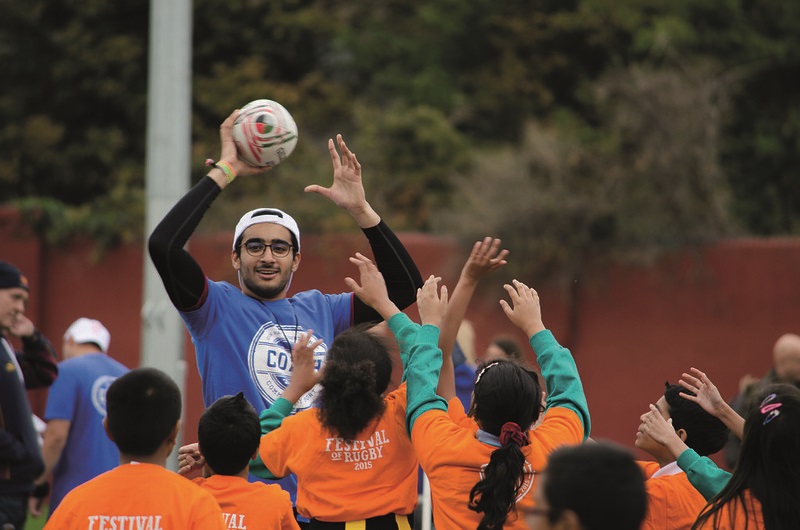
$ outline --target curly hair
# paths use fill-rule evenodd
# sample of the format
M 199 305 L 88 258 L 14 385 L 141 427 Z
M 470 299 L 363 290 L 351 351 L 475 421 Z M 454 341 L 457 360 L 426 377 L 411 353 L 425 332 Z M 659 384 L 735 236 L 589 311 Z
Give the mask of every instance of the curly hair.
M 368 331 L 370 325 L 360 325 L 347 330 L 336 337 L 329 351 L 320 382 L 321 390 L 318 402 L 318 417 L 322 425 L 338 437 L 351 442 L 376 418 L 383 414 L 385 405 L 382 395 L 388 386 L 392 370 L 392 364 L 387 340 Z

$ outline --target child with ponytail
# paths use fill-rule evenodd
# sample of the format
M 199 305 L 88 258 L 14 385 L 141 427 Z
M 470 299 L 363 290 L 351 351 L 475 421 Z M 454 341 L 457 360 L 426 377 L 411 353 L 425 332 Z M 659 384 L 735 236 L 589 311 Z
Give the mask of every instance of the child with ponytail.
M 585 397 L 573 358 L 568 350 L 560 346 L 542 322 L 538 293 L 515 279 L 512 285 L 504 285 L 512 304 L 501 299 L 500 304 L 508 318 L 526 333 L 537 356 L 548 394 L 542 423 L 533 429 L 540 414 L 541 388 L 536 374 L 511 361 L 492 361 L 477 370 L 470 416 L 477 424 L 477 430 L 453 418 L 448 412 L 448 399 L 438 394 L 442 354 L 438 329 L 428 325 L 419 326 L 397 314 L 387 321 L 404 350 L 408 352 L 407 377 L 408 394 L 407 421 L 413 444 L 421 465 L 430 480 L 435 524 L 437 528 L 476 528 L 480 529 L 526 528 L 525 522 L 516 513 L 516 505 L 533 490 L 537 474 L 544 469 L 548 455 L 559 446 L 582 443 L 589 435 L 589 415 Z M 466 283 L 471 295 L 476 270 L 486 270 L 496 257 L 492 247 L 476 244 L 476 249 L 465 267 L 444 318 L 443 336 L 449 323 L 447 313 L 464 308 L 457 302 Z M 448 297 L 444 286 L 439 296 L 430 279 L 417 297 L 422 324 L 435 322 L 438 318 L 427 316 L 440 310 Z M 442 373 L 442 379 L 449 379 L 450 374 Z

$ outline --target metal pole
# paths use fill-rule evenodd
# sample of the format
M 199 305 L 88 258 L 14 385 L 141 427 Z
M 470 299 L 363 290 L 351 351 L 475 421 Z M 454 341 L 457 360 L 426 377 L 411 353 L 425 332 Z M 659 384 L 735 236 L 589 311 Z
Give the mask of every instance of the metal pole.
M 188 189 L 190 185 L 191 64 L 192 0 L 150 0 L 149 78 L 147 116 L 146 185 L 146 205 L 145 236 L 149 235 L 165 214 Z M 160 279 L 150 261 L 145 248 L 142 318 L 142 336 L 141 365 L 155 367 L 167 373 L 179 386 L 185 397 L 184 328 L 179 316 L 169 300 Z M 167 462 L 170 468 L 177 469 L 177 453 L 175 450 Z M 182 438 L 181 432 L 176 448 L 180 446 Z

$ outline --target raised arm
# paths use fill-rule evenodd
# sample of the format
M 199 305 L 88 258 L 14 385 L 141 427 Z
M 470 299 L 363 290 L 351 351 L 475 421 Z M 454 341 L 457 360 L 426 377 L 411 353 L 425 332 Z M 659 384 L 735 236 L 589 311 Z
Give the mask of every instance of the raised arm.
M 313 334 L 313 330 L 309 330 L 301 334 L 292 348 L 292 367 L 289 384 L 275 403 L 268 409 L 261 412 L 260 417 L 262 435 L 266 434 L 279 427 L 283 419 L 290 414 L 296 402 L 319 382 L 320 373 L 315 370 L 314 350 L 323 342 L 321 338 L 313 343 L 309 341 Z
M 590 418 L 588 406 L 582 385 L 574 360 L 569 350 L 559 345 L 550 331 L 543 325 L 539 295 L 535 290 L 514 279 L 511 285 L 504 285 L 512 304 L 500 299 L 500 304 L 509 320 L 522 330 L 528 337 L 535 354 L 543 376 L 547 393 L 546 408 L 563 407 L 573 410 L 579 417 L 583 425 L 585 440 L 590 434 Z
M 374 263 L 362 254 L 357 253 L 349 260 L 359 268 L 361 285 L 351 277 L 345 278 L 345 282 L 354 293 L 359 301 L 374 311 L 381 318 L 388 322 L 392 319 L 397 320 L 397 314 L 408 320 L 394 302 L 390 299 L 384 277 Z M 407 327 L 399 334 L 392 329 L 398 342 L 400 357 L 403 369 L 402 380 L 406 380 L 406 372 L 408 347 L 407 340 L 414 335 L 413 327 Z
M 361 283 L 350 277 L 345 277 L 345 283 L 353 292 L 362 303 L 370 307 L 383 319 L 387 320 L 392 316 L 400 311 L 396 304 L 390 299 L 386 282 L 378 267 L 368 258 L 360 253 L 356 253 L 354 257 L 349 258 L 350 262 L 358 267 Z
M 290 381 L 286 388 L 271 407 L 262 411 L 259 416 L 262 436 L 267 434 L 279 428 L 284 418 L 290 415 L 295 403 L 318 383 L 321 376 L 319 372 L 315 371 L 314 350 L 322 343 L 322 339 L 310 343 L 314 331 L 310 330 L 301 334 L 292 348 L 292 367 Z M 278 478 L 268 469 L 264 465 L 261 457 L 257 454 L 255 459 L 250 462 L 250 473 L 261 478 L 271 479 Z
M 417 302 L 422 325 L 418 326 L 414 324 L 403 314 L 394 316 L 388 323 L 398 338 L 411 329 L 402 347 L 408 348 L 407 384 L 408 401 L 406 415 L 407 428 L 410 437 L 416 419 L 429 410 L 447 410 L 447 402 L 436 393 L 441 365 L 441 351 L 438 346 L 439 338 L 439 327 L 446 311 L 448 303 L 447 287 L 438 288 L 439 277 L 430 276 L 418 293 Z
M 745 420 L 724 400 L 716 387 L 704 372 L 692 367 L 690 373 L 683 373 L 679 383 L 686 388 L 696 394 L 695 396 L 683 393 L 678 394 L 683 398 L 698 403 L 705 411 L 721 420 L 738 439 L 742 440 Z
M 155 228 L 148 241 L 148 248 L 151 259 L 163 282 L 169 297 L 175 307 L 180 310 L 191 310 L 201 305 L 206 289 L 206 279 L 203 270 L 184 247 L 189 238 L 194 232 L 208 209 L 223 189 L 237 176 L 250 175 L 264 172 L 269 168 L 255 168 L 239 160 L 232 136 L 232 126 L 239 112 L 237 108 L 220 126 L 221 155 L 220 159 L 207 175 L 182 197 Z M 228 177 L 223 167 L 228 169 L 233 178 Z
M 439 346 L 442 351 L 442 364 L 437 391 L 438 395 L 442 397 L 449 402 L 456 394 L 454 368 L 452 355 L 460 325 L 463 320 L 470 301 L 479 282 L 486 274 L 499 268 L 507 263 L 505 257 L 509 254 L 507 249 L 500 250 L 501 240 L 488 237 L 475 243 L 462 270 L 458 281 L 450 298 L 440 329 Z
M 422 278 L 416 265 L 405 247 L 367 201 L 362 181 L 361 166 L 355 154 L 347 147 L 341 135 L 337 135 L 338 152 L 332 139 L 328 144 L 333 166 L 333 184 L 328 188 L 315 184 L 305 187 L 306 192 L 322 195 L 350 213 L 364 233 L 368 240 L 376 263 L 385 280 L 389 297 L 400 309 L 404 309 L 414 302 L 417 289 L 422 286 Z M 380 314 L 359 298 L 355 298 L 353 307 L 354 323 L 377 322 L 381 320 Z

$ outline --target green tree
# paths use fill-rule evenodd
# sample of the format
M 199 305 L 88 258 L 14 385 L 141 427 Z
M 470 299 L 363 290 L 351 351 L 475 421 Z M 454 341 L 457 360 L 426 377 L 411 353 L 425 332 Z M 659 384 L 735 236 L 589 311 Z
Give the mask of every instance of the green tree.
M 508 148 L 476 156 L 476 165 L 461 183 L 454 209 L 440 218 L 441 228 L 471 238 L 489 235 L 501 237 L 515 252 L 515 262 L 544 274 L 575 276 L 583 269 L 586 260 L 603 256 L 646 259 L 666 250 L 705 242 L 737 232 L 728 210 L 729 192 L 717 159 L 719 113 L 716 88 L 707 66 L 687 72 L 633 68 L 610 72 L 599 81 L 595 95 L 599 126 L 591 126 L 567 111 L 545 122 L 529 122 L 521 149 Z
M 0 150 L 6 154 L 6 163 L 0 167 L 0 201 L 26 197 L 25 208 L 39 212 L 36 222 L 52 234 L 74 227 L 113 241 L 125 239 L 133 228 L 140 225 L 142 168 L 144 156 L 144 120 L 145 112 L 147 11 L 140 2 L 125 0 L 113 3 L 100 0 L 73 2 L 58 0 L 19 2 L 2 0 L 0 10 L 3 14 L 0 30 L 0 51 L 5 69 L 4 89 L 0 95 Z M 70 207 L 83 209 L 87 214 L 76 212 L 68 217 L 77 223 L 51 224 L 60 217 L 53 212 Z
M 300 127 L 300 142 L 290 161 L 264 176 L 235 183 L 203 227 L 225 227 L 243 208 L 262 204 L 291 205 L 312 232 L 353 227 L 338 209 L 301 191 L 310 182 L 328 183 L 330 172 L 326 141 L 340 131 L 363 161 L 369 194 L 400 229 L 444 229 L 438 214 L 464 204 L 462 177 L 478 186 L 516 174 L 524 180 L 486 190 L 494 206 L 530 199 L 521 190 L 551 196 L 548 225 L 583 227 L 568 248 L 594 250 L 677 245 L 730 233 L 734 226 L 759 234 L 797 233 L 800 186 L 796 186 L 800 103 L 793 87 L 799 76 L 800 3 L 792 2 L 713 0 L 555 0 L 524 2 L 390 0 L 373 5 L 326 0 L 197 0 L 194 4 L 192 159 L 195 180 L 203 176 L 203 160 L 218 156 L 218 124 L 232 109 L 258 98 L 276 99 L 291 111 Z M 0 144 L 7 161 L 0 169 L 0 202 L 19 201 L 38 228 L 55 240 L 81 231 L 109 244 L 141 235 L 148 31 L 147 1 L 0 0 L 0 53 L 6 80 L 0 99 Z M 549 152 L 536 147 L 537 134 L 549 138 Z M 522 210 L 505 227 L 526 219 Z M 567 158 L 552 167 L 554 153 Z M 553 256 L 565 251 L 550 243 Z

